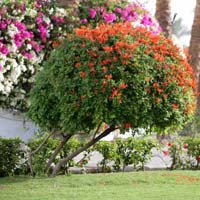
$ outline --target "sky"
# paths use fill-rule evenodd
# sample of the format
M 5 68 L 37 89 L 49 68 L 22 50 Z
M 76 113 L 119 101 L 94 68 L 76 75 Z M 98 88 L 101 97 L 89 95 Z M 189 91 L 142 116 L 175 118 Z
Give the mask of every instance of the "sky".
M 171 0 L 171 10 L 172 18 L 176 12 L 177 13 L 177 17 L 176 19 L 180 18 L 184 19 L 182 21 L 185 26 L 190 30 L 191 30 L 192 25 L 194 16 L 194 12 L 196 1 L 197 0 Z M 145 4 L 145 6 L 152 14 L 153 15 L 155 14 L 155 10 L 156 0 L 137 0 L 140 2 Z M 180 44 L 188 46 L 189 45 L 190 37 L 190 36 L 179 38 Z

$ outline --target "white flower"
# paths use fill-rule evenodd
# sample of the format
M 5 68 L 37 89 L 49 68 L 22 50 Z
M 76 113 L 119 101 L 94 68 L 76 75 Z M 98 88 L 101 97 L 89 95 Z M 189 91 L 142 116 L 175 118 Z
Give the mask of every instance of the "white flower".
M 28 8 L 27 10 L 26 8 L 26 12 L 25 15 L 30 16 L 32 18 L 36 17 L 37 15 L 37 11 L 33 9 Z
M 8 33 L 7 31 L 8 34 L 11 38 L 16 34 L 18 33 L 18 29 L 17 28 L 14 24 L 10 24 L 8 27 Z
M 48 17 L 44 16 L 46 17 L 43 17 L 43 20 L 48 24 L 52 23 L 51 22 L 51 21 Z
M 0 73 L 0 82 L 3 82 L 4 80 L 4 78 L 3 73 Z
M 33 49 L 32 48 L 32 45 L 31 44 L 27 44 L 27 45 L 26 49 L 29 50 Z
M 66 15 L 66 10 L 65 9 L 56 7 L 56 16 L 61 17 L 65 17 Z
M 54 11 L 54 8 L 52 8 L 48 11 L 50 15 L 52 15 Z
M 0 91 L 3 92 L 4 90 L 4 86 L 1 82 L 0 84 Z
M 4 66 L 7 60 L 7 59 L 6 55 L 2 54 L 0 54 L 0 65 L 3 66 Z

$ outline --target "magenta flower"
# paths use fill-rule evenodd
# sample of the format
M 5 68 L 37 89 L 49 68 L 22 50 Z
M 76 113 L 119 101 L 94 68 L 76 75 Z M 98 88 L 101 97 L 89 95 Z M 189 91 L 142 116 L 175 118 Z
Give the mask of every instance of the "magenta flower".
M 32 47 L 36 52 L 39 52 L 44 48 L 46 47 L 43 45 L 41 45 L 34 41 L 31 41 L 30 43 Z
M 28 52 L 24 52 L 26 51 L 22 52 L 22 55 L 28 59 L 31 60 L 33 58 L 33 54 Z
M 104 7 L 97 7 L 97 11 L 99 11 L 101 13 L 105 12 L 104 11 Z
M 10 51 L 9 50 L 4 44 L 0 50 L 1 53 L 5 55 L 8 55 Z
M 97 14 L 95 9 L 91 8 L 89 10 L 90 16 L 93 20 L 96 16 L 96 14 Z
M 36 16 L 36 22 L 37 24 L 41 24 L 43 22 L 43 18 L 38 16 L 37 18 Z
M 19 33 L 17 34 L 15 34 L 14 37 L 15 45 L 19 48 L 22 46 L 23 42 L 23 38 L 21 34 Z
M 18 30 L 19 31 L 23 31 L 27 30 L 26 25 L 20 22 L 16 22 L 14 23 Z
M 82 24 L 84 24 L 88 22 L 89 21 L 85 18 L 83 19 L 81 19 L 80 22 Z
M 120 8 L 116 8 L 115 11 L 116 13 L 121 14 L 122 13 L 122 9 Z
M 7 27 L 7 25 L 5 21 L 1 21 L 0 24 L 0 30 L 5 30 Z
M 152 21 L 151 17 L 149 17 L 149 16 L 145 14 L 141 22 L 141 24 L 144 24 L 142 25 L 147 26 L 152 25 L 153 22 Z
M 5 55 L 8 55 L 9 54 L 9 50 L 6 46 L 6 45 L 1 42 L 0 43 L 0 52 Z
M 115 21 L 117 18 L 115 14 L 113 13 L 103 13 L 103 15 L 102 15 L 104 19 L 107 23 L 111 23 Z
M 55 22 L 60 23 L 65 23 L 65 19 L 62 17 L 53 16 L 52 18 Z

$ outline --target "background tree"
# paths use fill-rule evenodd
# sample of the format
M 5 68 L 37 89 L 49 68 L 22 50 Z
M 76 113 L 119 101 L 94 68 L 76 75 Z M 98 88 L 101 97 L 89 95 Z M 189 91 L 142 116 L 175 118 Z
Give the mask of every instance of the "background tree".
M 191 58 L 191 64 L 193 67 L 194 73 L 195 71 L 195 76 L 198 87 L 197 88 L 198 95 L 197 102 L 198 108 L 199 110 L 200 102 L 200 94 L 199 96 L 200 88 L 200 80 L 199 82 L 200 76 L 200 0 L 196 0 L 196 5 L 194 19 L 192 28 L 191 37 L 190 43 L 189 52 L 192 57 Z
M 171 19 L 171 9 L 170 2 L 172 1 L 168 0 L 156 0 L 156 12 L 155 14 L 156 18 L 162 29 L 165 34 L 166 37 L 171 37 L 172 30 Z

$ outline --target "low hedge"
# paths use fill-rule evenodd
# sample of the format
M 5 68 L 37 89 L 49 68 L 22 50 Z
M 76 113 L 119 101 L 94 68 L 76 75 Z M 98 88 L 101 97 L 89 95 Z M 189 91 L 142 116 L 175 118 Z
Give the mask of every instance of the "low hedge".
M 24 169 L 24 165 L 25 161 L 26 153 L 25 149 L 22 147 L 24 146 L 22 141 L 18 138 L 11 138 L 9 139 L 0 137 L 0 177 L 11 175 L 14 175 L 21 174 Z

